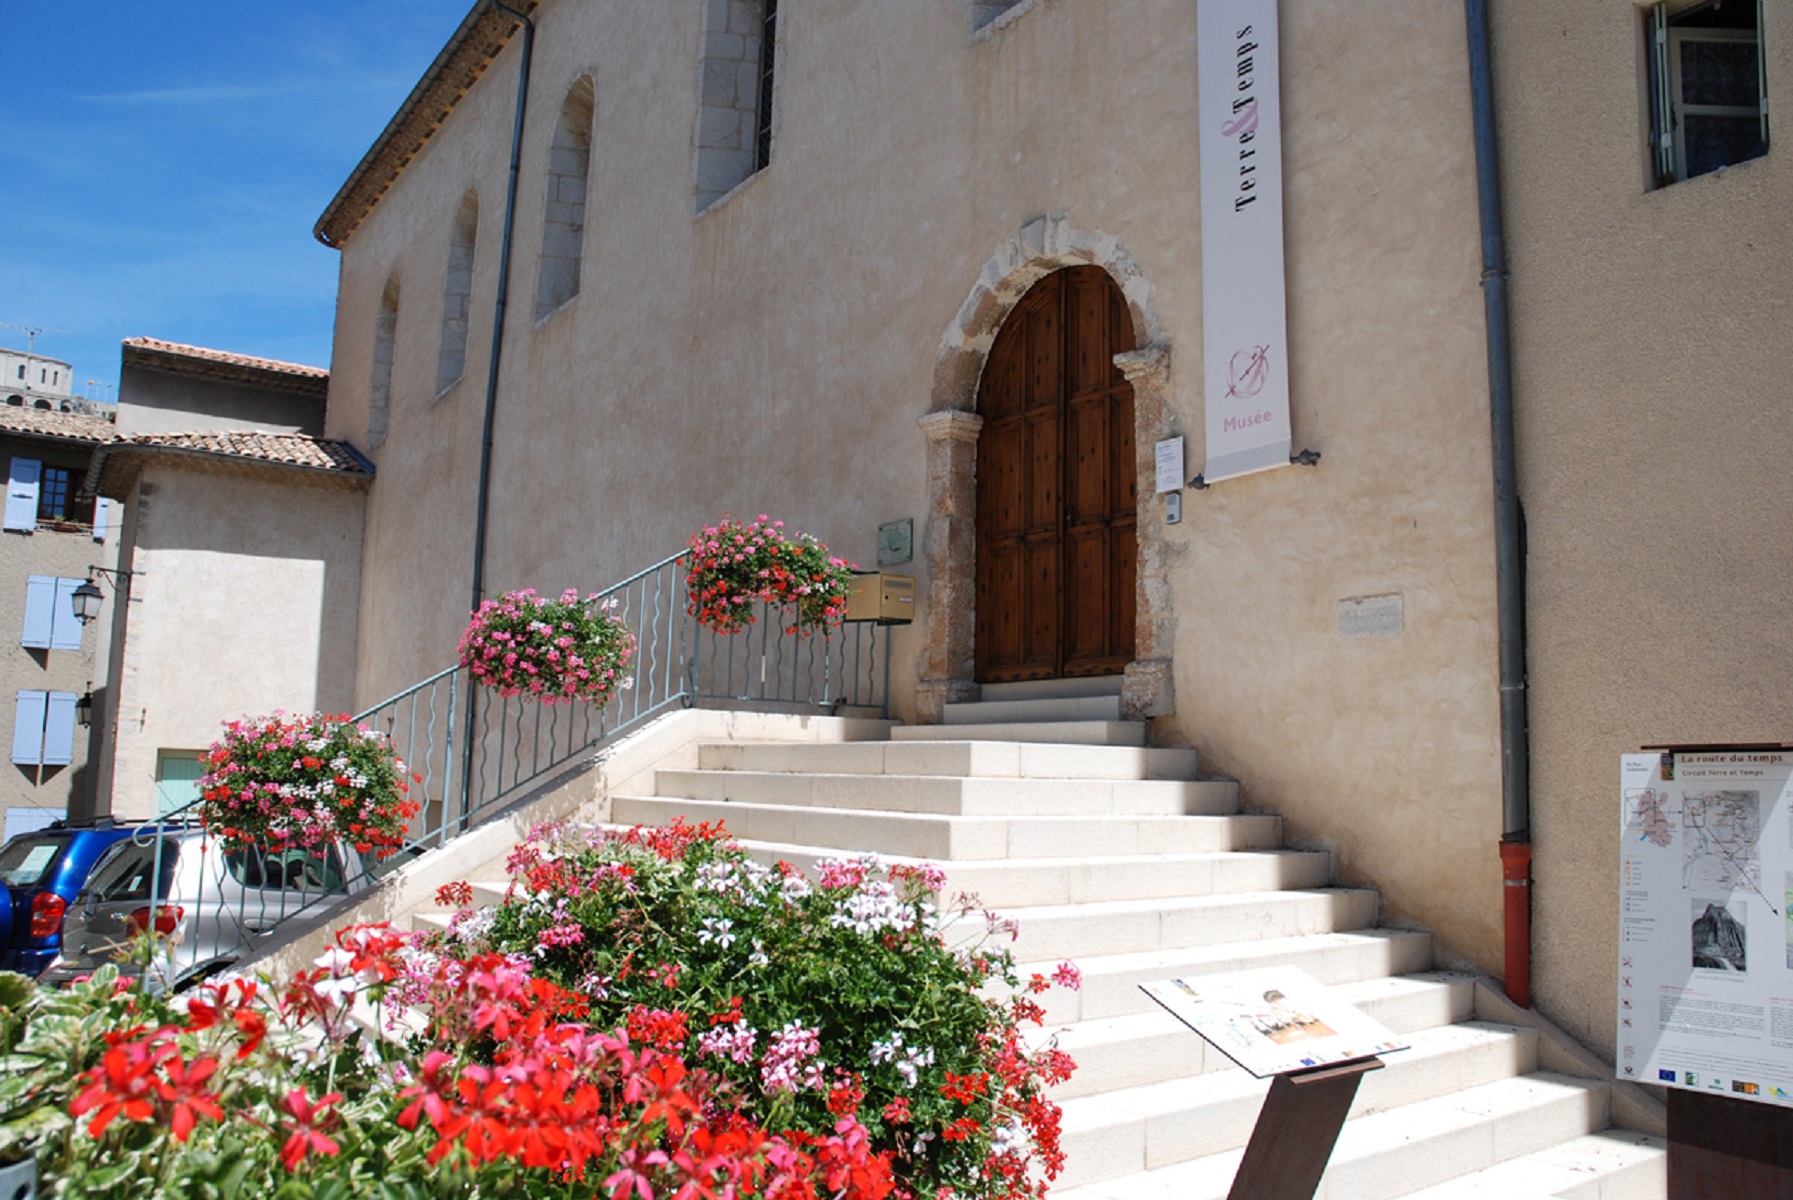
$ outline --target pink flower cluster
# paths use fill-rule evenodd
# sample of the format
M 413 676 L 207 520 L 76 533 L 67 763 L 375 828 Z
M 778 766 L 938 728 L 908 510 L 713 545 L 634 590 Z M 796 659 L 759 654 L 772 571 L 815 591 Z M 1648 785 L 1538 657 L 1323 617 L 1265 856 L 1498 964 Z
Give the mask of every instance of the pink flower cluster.
M 794 619 L 785 632 L 804 634 L 838 625 L 845 615 L 847 582 L 852 574 L 848 563 L 829 554 L 826 546 L 804 532 L 787 538 L 782 523 L 761 514 L 748 524 L 727 516 L 719 524 L 706 527 L 689 539 L 688 612 L 706 627 L 723 634 L 738 632 L 755 621 L 752 605 L 756 600 L 774 608 L 794 607 Z
M 458 644 L 460 660 L 476 681 L 506 697 L 525 694 L 549 704 L 566 701 L 592 701 L 601 704 L 633 684 L 625 670 L 636 652 L 636 640 L 619 618 L 595 594 L 582 601 L 572 588 L 555 601 L 526 588 L 484 602 L 472 617 Z
M 791 1021 L 771 1036 L 762 1064 L 762 1084 L 768 1092 L 810 1090 L 820 1090 L 824 1081 L 824 1064 L 814 1059 L 821 1047 L 818 1032 L 804 1026 L 801 1021 Z

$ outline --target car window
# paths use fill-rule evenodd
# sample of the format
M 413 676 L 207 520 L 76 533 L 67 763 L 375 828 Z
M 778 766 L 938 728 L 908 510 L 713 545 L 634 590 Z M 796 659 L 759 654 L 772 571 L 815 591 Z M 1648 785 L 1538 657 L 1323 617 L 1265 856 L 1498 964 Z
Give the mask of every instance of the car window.
M 10 887 L 34 887 L 50 877 L 53 866 L 66 844 L 65 839 L 50 837 L 35 837 L 27 835 L 14 840 L 0 850 L 0 875 Z
M 133 839 L 117 843 L 103 857 L 90 876 L 87 890 L 93 893 L 103 902 L 150 899 L 159 844 L 161 857 L 161 885 L 154 890 L 165 897 L 169 892 L 179 860 L 180 843 L 164 837 L 141 845 Z
M 314 893 L 345 891 L 343 862 L 333 846 L 323 853 L 294 848 L 277 852 L 268 852 L 256 847 L 227 851 L 223 858 L 230 877 L 245 888 L 290 890 Z

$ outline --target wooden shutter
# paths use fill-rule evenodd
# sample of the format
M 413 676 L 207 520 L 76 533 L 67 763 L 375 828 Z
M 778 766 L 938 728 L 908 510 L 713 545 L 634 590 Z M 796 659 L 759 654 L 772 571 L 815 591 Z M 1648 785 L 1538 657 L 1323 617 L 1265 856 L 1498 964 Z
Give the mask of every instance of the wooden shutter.
M 43 737 L 43 765 L 70 765 L 73 755 L 74 733 L 76 725 L 75 708 L 77 697 L 73 692 L 52 691 L 48 692 Z
M 43 737 L 48 695 L 45 691 L 20 689 L 17 694 L 12 754 L 12 762 L 21 765 L 39 765 L 42 758 Z
M 35 530 L 42 465 L 40 460 L 14 457 L 11 461 L 4 517 L 4 529 L 29 533 Z
M 74 612 L 72 596 L 75 591 L 82 583 L 83 579 L 62 577 L 54 580 L 54 599 L 52 610 L 50 648 L 58 650 L 80 650 L 82 646 L 82 627 Z
M 58 581 L 55 577 L 33 575 L 28 578 L 21 646 L 26 648 L 49 649 L 53 643 L 54 610 Z

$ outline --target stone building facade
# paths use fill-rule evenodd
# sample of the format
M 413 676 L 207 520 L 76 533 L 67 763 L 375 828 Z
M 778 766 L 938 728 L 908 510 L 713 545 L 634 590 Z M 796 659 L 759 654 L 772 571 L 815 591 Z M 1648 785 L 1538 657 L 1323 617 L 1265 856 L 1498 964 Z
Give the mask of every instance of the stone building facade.
M 599 587 L 663 557 L 718 514 L 770 512 L 869 563 L 881 523 L 915 520 L 920 613 L 895 639 L 891 699 L 899 717 L 927 722 L 1007 669 L 986 656 L 1012 629 L 976 573 L 991 545 L 992 423 L 1003 410 L 994 358 L 1006 329 L 1109 311 L 1095 355 L 1067 365 L 1128 402 L 1106 410 L 1108 523 L 1133 539 L 1097 573 L 1130 581 L 1104 614 L 1132 708 L 1160 743 L 1196 746 L 1207 769 L 1242 779 L 1250 805 L 1283 813 L 1292 843 L 1331 850 L 1341 879 L 1381 888 L 1386 921 L 1427 926 L 1455 961 L 1498 975 L 1502 965 L 1502 780 L 1488 340 L 1464 10 L 1435 0 L 1287 0 L 1279 6 L 1288 343 L 1294 441 L 1323 460 L 1183 491 L 1178 523 L 1154 488 L 1153 445 L 1176 435 L 1203 462 L 1203 279 L 1197 180 L 1197 5 L 1181 0 L 778 4 L 752 92 L 743 22 L 765 32 L 772 5 L 731 0 L 620 7 L 536 2 L 514 225 L 506 230 L 506 189 L 525 40 L 512 16 L 478 3 L 317 225 L 343 258 L 326 435 L 367 446 L 381 478 L 367 499 L 354 693 L 370 703 L 447 664 L 466 613 L 476 511 L 489 514 L 485 589 Z M 1788 530 L 1771 380 L 1787 378 L 1786 249 L 1771 227 L 1787 193 L 1785 158 L 1770 152 L 1679 183 L 1658 174 L 1646 37 L 1652 22 L 1699 22 L 1698 12 L 1576 0 L 1548 7 L 1501 5 L 1494 23 L 1496 98 L 1508 225 L 1531 654 L 1538 993 L 1546 1010 L 1596 1047 L 1612 1047 L 1616 756 L 1643 741 L 1784 738 L 1793 716 L 1772 684 L 1793 638 L 1771 579 Z M 1793 90 L 1793 38 L 1758 38 L 1769 96 Z M 1050 674 L 1079 659 L 1060 645 L 1014 670 Z M 1686 574 L 1661 578 L 1665 543 L 1685 552 Z M 482 498 L 480 458 L 491 398 L 491 472 Z M 1563 124 L 1553 82 L 1573 89 L 1577 120 Z M 505 251 L 510 299 L 493 338 Z

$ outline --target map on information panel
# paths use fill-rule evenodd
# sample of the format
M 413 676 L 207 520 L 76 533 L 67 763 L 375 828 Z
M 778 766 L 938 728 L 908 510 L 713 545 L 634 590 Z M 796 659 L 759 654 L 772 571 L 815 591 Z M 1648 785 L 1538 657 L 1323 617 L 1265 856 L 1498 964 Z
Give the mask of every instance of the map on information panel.
M 1793 750 L 1746 750 L 1627 755 L 1621 760 L 1621 840 L 1617 1074 L 1622 1078 L 1793 1106 L 1793 814 L 1788 791 L 1793 780 Z

